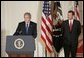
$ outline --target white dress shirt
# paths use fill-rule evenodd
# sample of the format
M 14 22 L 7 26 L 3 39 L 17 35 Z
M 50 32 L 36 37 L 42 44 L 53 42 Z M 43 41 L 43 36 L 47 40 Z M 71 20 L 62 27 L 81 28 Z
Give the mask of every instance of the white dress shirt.
M 74 19 L 70 19 L 72 20 L 69 20 L 69 26 L 71 21 L 72 25 L 73 25 L 73 23 Z
M 27 28 L 27 23 L 29 28 L 30 22 L 26 23 L 25 21 L 26 26 Z

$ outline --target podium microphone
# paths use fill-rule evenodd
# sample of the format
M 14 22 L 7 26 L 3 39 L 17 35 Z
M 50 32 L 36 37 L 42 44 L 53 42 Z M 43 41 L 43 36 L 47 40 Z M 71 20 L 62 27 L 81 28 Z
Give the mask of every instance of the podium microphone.
M 19 34 L 23 33 L 21 32 L 23 31 L 19 31 Z

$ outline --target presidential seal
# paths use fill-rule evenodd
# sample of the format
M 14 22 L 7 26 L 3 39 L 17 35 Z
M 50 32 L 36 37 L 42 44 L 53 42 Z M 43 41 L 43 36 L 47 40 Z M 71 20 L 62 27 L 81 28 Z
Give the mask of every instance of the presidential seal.
M 24 43 L 23 39 L 19 38 L 15 40 L 14 43 L 15 48 L 20 49 L 22 49 L 24 47 Z

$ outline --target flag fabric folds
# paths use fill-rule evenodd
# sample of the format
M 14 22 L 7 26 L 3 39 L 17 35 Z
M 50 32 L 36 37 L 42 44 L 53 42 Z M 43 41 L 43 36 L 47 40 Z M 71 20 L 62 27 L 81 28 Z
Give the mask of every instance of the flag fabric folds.
M 49 1 L 44 1 L 43 4 L 42 16 L 41 21 L 42 21 L 41 26 L 41 38 L 42 42 L 44 42 L 45 47 L 48 52 L 51 53 L 52 51 L 52 34 L 51 36 L 52 32 L 52 25 L 51 12 L 50 13 L 51 9 L 50 6 Z

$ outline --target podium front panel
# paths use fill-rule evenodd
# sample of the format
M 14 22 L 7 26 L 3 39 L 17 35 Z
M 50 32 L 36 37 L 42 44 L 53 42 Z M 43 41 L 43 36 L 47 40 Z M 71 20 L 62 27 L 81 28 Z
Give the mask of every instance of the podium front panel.
M 7 36 L 6 41 L 6 52 L 9 53 L 21 53 L 19 54 L 24 53 L 25 53 L 25 54 L 33 52 L 35 49 L 35 41 L 33 37 L 31 36 Z

